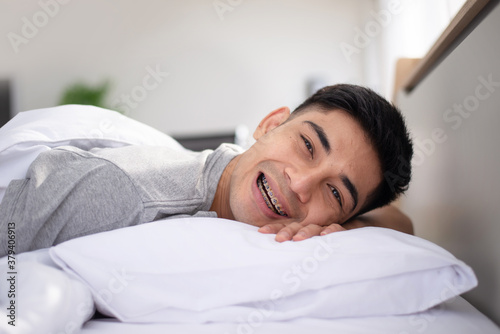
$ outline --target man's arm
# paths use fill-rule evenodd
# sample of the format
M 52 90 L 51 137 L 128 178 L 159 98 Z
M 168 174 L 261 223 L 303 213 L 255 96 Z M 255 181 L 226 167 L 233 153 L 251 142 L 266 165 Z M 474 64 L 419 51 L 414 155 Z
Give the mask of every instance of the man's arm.
M 409 217 L 402 212 L 396 207 L 392 205 L 389 205 L 373 210 L 346 222 L 341 226 L 347 229 L 351 229 L 370 226 L 383 227 L 392 229 L 409 234 L 414 234 L 413 225 Z
M 413 235 L 413 225 L 410 219 L 396 207 L 392 205 L 387 206 L 373 210 L 349 221 L 341 225 L 337 224 L 333 224 L 326 226 L 311 225 L 303 226 L 298 223 L 293 223 L 288 225 L 280 224 L 269 224 L 260 228 L 259 232 L 263 233 L 276 234 L 276 241 L 281 242 L 289 240 L 300 241 L 314 236 L 325 235 L 330 233 L 363 227 L 371 226 L 388 228 Z

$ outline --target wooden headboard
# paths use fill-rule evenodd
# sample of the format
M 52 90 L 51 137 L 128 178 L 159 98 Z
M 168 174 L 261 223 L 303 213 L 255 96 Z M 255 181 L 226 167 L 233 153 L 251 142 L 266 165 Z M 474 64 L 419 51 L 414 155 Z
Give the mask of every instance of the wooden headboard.
M 432 241 L 447 249 L 474 269 L 479 281 L 479 286 L 464 296 L 468 301 L 500 325 L 500 7 L 497 1 L 475 1 L 467 1 L 466 6 L 477 10 L 448 42 L 446 47 L 442 47 L 438 55 L 426 60 L 428 64 L 419 63 L 413 73 L 405 82 L 397 95 L 397 103 L 405 115 L 413 135 L 415 147 L 415 158 L 412 163 L 414 175 L 409 191 L 402 201 L 402 209 L 413 218 L 417 235 Z M 456 19 L 450 26 L 458 24 Z M 458 14 L 463 16 L 466 10 Z

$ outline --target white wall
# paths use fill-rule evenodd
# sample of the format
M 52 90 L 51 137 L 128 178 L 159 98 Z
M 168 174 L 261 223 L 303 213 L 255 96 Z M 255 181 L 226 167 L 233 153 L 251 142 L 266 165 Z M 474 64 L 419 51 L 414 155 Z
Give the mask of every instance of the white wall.
M 415 140 L 414 177 L 408 193 L 403 202 L 403 209 L 413 218 L 417 235 L 432 241 L 448 249 L 456 256 L 473 267 L 478 277 L 479 286 L 465 296 L 478 308 L 500 324 L 500 221 L 500 151 L 498 146 L 500 142 L 500 42 L 497 35 L 500 30 L 500 5 L 497 6 L 481 24 L 409 94 L 400 94 L 398 101 L 405 112 Z
M 364 59 L 365 76 L 366 84 L 372 87 L 388 99 L 392 101 L 393 97 L 395 70 L 395 64 L 399 58 L 422 58 L 433 45 L 464 3 L 466 0 L 376 0 L 374 12 L 379 14 L 377 16 L 372 13 L 366 18 L 367 22 L 380 21 L 383 28 L 377 33 L 376 28 L 367 29 L 366 33 L 373 35 L 372 42 L 367 50 L 368 54 Z
M 136 1 L 132 0 L 110 1 L 87 0 L 83 1 L 44 0 L 27 2 L 0 0 L 1 37 L 0 42 L 0 77 L 12 77 L 15 87 L 15 112 L 56 105 L 64 87 L 80 79 L 93 85 L 109 78 L 113 84 L 109 102 L 111 106 L 119 104 L 122 94 L 135 94 L 137 104 L 128 115 L 168 133 L 206 133 L 231 130 L 241 123 L 253 129 L 261 118 L 270 111 L 283 105 L 295 107 L 306 97 L 306 82 L 313 77 L 326 84 L 341 82 L 364 84 L 362 55 L 348 62 L 338 44 L 352 41 L 355 33 L 353 27 L 361 25 L 362 15 L 373 8 L 373 1 L 291 0 L 284 1 L 200 0 L 168 1 L 162 0 Z M 142 90 L 144 76 L 156 68 L 167 74 L 153 90 Z M 37 33 L 27 28 L 31 24 L 38 24 Z M 155 81 L 148 81 L 150 89 L 155 85 Z M 213 4 L 219 4 L 219 13 Z M 45 13 L 52 12 L 52 18 Z

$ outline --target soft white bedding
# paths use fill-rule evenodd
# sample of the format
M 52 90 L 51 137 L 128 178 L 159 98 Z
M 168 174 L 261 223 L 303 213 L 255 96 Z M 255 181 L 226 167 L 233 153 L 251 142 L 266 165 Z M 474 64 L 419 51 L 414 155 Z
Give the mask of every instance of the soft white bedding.
M 158 334 L 171 333 L 194 334 L 204 333 L 219 334 L 279 334 L 283 333 L 290 334 L 330 334 L 334 333 L 345 334 L 417 334 L 421 333 L 428 334 L 500 334 L 500 329 L 492 322 L 461 297 L 453 299 L 427 311 L 408 315 L 373 317 L 327 319 L 301 318 L 285 322 L 223 323 L 195 324 L 139 324 L 121 323 L 114 319 L 101 319 L 89 321 L 83 328 L 81 334 L 110 334 L 114 333 L 127 334 Z
M 11 180 L 24 178 L 30 164 L 40 153 L 58 146 L 70 145 L 85 149 L 96 147 L 118 147 L 126 145 L 146 145 L 175 147 L 182 149 L 180 145 L 170 137 L 153 128 L 122 115 L 117 112 L 92 106 L 74 105 L 66 105 L 57 107 L 26 111 L 18 114 L 0 129 L 0 200 L 2 199 L 6 188 Z
M 423 239 L 388 229 L 371 227 L 335 233 L 298 242 L 276 243 L 274 236 L 258 233 L 256 227 L 233 221 L 215 218 L 176 218 L 140 225 L 74 239 L 51 248 L 50 256 L 64 271 L 89 287 L 100 312 L 127 322 L 142 323 L 156 322 L 181 323 L 232 322 L 241 319 L 264 317 L 268 321 L 282 321 L 301 317 L 328 318 L 407 314 L 425 310 L 475 287 L 477 282 L 472 270 L 443 249 Z
M 457 295 L 475 286 L 475 278 L 469 267 L 439 247 L 422 239 L 382 228 L 367 228 L 337 233 L 300 242 L 275 243 L 271 236 L 258 233 L 254 227 L 239 223 L 215 218 L 178 218 L 112 231 L 72 240 L 48 249 L 17 255 L 17 295 L 18 314 L 16 332 L 4 322 L 0 324 L 0 333 L 48 333 L 73 332 L 83 327 L 83 333 L 160 333 L 173 331 L 177 333 L 206 332 L 231 333 L 332 333 L 500 333 L 498 327 Z M 117 319 L 88 320 L 94 311 L 93 304 L 101 311 Z M 0 275 L 7 276 L 7 260 L 4 256 L 0 261 Z M 6 309 L 8 300 L 0 300 L 1 314 Z M 275 298 L 275 291 L 282 291 L 281 297 Z

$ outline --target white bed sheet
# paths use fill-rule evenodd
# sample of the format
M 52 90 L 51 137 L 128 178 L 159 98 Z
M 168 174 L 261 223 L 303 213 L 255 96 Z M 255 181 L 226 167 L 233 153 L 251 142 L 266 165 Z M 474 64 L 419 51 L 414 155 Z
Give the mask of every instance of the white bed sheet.
M 113 333 L 128 334 L 159 334 L 170 333 L 195 334 L 202 333 L 225 334 L 277 334 L 281 333 L 292 334 L 306 333 L 323 334 L 339 333 L 344 334 L 411 334 L 415 333 L 436 334 L 500 334 L 500 328 L 461 297 L 458 297 L 425 312 L 401 316 L 370 317 L 354 318 L 324 319 L 302 318 L 286 322 L 279 322 L 261 323 L 257 321 L 253 323 L 221 323 L 199 324 L 141 324 L 121 323 L 114 319 L 97 319 L 87 322 L 84 326 L 81 334 L 109 334 Z

